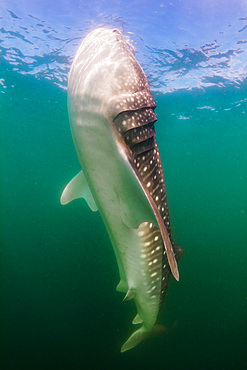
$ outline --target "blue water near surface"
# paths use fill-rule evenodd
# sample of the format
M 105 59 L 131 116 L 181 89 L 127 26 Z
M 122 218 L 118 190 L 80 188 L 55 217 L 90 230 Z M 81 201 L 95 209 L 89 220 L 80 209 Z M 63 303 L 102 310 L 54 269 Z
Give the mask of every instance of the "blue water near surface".
M 1 369 L 180 369 L 247 369 L 247 316 L 247 87 L 247 4 L 245 0 L 133 1 L 30 1 L 0 0 L 0 40 L 1 165 Z M 66 94 L 68 72 L 75 53 L 83 37 L 97 26 L 118 27 L 136 48 L 136 57 L 147 75 L 157 106 L 156 132 L 165 176 L 173 239 L 185 249 L 179 265 L 181 282 L 177 283 L 172 279 L 158 321 L 168 328 L 164 336 L 150 339 L 131 351 L 120 355 L 120 347 L 133 330 L 131 323 L 136 311 L 130 302 L 122 303 L 122 295 L 114 290 L 119 280 L 117 268 L 109 239 L 99 214 L 91 212 L 83 200 L 74 201 L 65 207 L 60 205 L 59 199 L 64 186 L 80 169 L 72 141 L 68 122 Z

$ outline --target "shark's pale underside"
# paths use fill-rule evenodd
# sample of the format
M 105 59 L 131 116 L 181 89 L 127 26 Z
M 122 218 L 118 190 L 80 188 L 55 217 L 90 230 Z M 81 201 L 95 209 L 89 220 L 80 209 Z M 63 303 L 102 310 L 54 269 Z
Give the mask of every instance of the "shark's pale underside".
M 139 328 L 134 332 L 122 347 L 122 352 L 134 347 L 153 329 L 167 288 L 169 278 L 172 273 L 177 281 L 179 278 L 177 261 L 183 251 L 172 241 L 163 173 L 155 135 L 154 123 L 156 119 L 154 111 L 156 106 L 151 93 L 146 76 L 133 54 L 133 48 L 124 38 L 119 30 L 115 29 L 98 28 L 90 33 L 82 42 L 75 57 L 69 74 L 68 91 L 68 99 L 69 115 L 73 140 L 82 169 L 65 188 L 61 197 L 61 203 L 65 204 L 77 198 L 85 198 L 92 211 L 99 210 L 110 237 L 119 267 L 120 279 L 117 290 L 126 293 L 125 299 L 134 299 L 138 312 L 132 324 L 141 324 Z

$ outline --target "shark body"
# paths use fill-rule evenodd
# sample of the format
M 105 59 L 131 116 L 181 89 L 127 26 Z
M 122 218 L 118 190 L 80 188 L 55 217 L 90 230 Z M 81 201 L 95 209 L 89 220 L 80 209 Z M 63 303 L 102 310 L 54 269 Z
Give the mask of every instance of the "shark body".
M 154 123 L 156 119 L 154 111 L 156 106 L 149 88 L 147 78 L 133 54 L 131 46 L 127 43 L 119 30 L 100 28 L 93 31 L 83 40 L 75 57 L 69 74 L 68 91 L 68 105 L 72 136 L 82 170 L 65 188 L 61 197 L 61 203 L 66 204 L 76 198 L 83 197 L 93 211 L 99 210 L 111 240 L 119 268 L 120 280 L 117 290 L 125 293 L 125 299 L 134 299 L 138 313 L 132 323 L 142 325 L 135 331 L 122 347 L 122 352 L 134 347 L 153 329 L 165 294 L 171 272 L 178 281 L 177 260 L 183 251 L 173 243 L 171 233 L 163 173 L 158 148 L 155 137 Z

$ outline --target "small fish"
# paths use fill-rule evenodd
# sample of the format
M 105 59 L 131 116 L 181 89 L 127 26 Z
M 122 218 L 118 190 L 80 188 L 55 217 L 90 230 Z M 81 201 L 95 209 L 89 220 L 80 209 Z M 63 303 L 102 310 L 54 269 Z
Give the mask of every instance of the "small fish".
M 68 107 L 72 136 L 82 170 L 71 181 L 64 190 L 61 197 L 61 204 L 65 204 L 77 198 L 84 198 L 93 211 L 99 210 L 111 240 L 119 268 L 120 280 L 117 290 L 126 294 L 124 300 L 134 299 L 136 306 L 137 314 L 132 323 L 142 326 L 134 332 L 121 348 L 122 353 L 136 346 L 154 329 L 157 318 L 168 284 L 168 280 L 171 274 L 179 281 L 177 261 L 183 251 L 172 240 L 164 180 L 158 147 L 156 142 L 154 125 L 156 118 L 154 111 L 156 105 L 153 99 L 146 76 L 133 54 L 133 48 L 124 38 L 120 31 L 116 29 L 98 28 L 90 33 L 82 42 L 76 54 L 69 74 L 68 91 Z

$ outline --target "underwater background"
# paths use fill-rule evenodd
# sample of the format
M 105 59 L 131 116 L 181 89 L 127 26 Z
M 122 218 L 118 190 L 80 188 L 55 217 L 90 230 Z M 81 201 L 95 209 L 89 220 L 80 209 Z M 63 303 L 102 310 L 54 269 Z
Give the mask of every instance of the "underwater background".
M 83 0 L 32 1 L 0 0 L 0 55 L 1 213 L 1 369 L 174 369 L 247 369 L 247 90 L 247 0 L 206 1 L 186 0 L 87 1 Z M 136 313 L 132 302 L 122 303 L 123 296 L 115 290 L 119 277 L 114 255 L 107 233 L 99 214 L 91 212 L 84 200 L 77 200 L 63 207 L 59 201 L 63 188 L 80 170 L 69 127 L 66 92 L 68 71 L 82 38 L 97 26 L 118 27 L 136 48 L 136 57 L 147 75 L 157 106 L 156 134 L 164 170 L 173 237 L 174 241 L 183 247 L 184 253 L 179 263 L 180 279 L 178 284 L 171 276 L 167 295 L 158 319 L 166 328 L 165 335 L 147 340 L 131 351 L 120 354 L 121 346 L 134 329 L 131 322 Z

